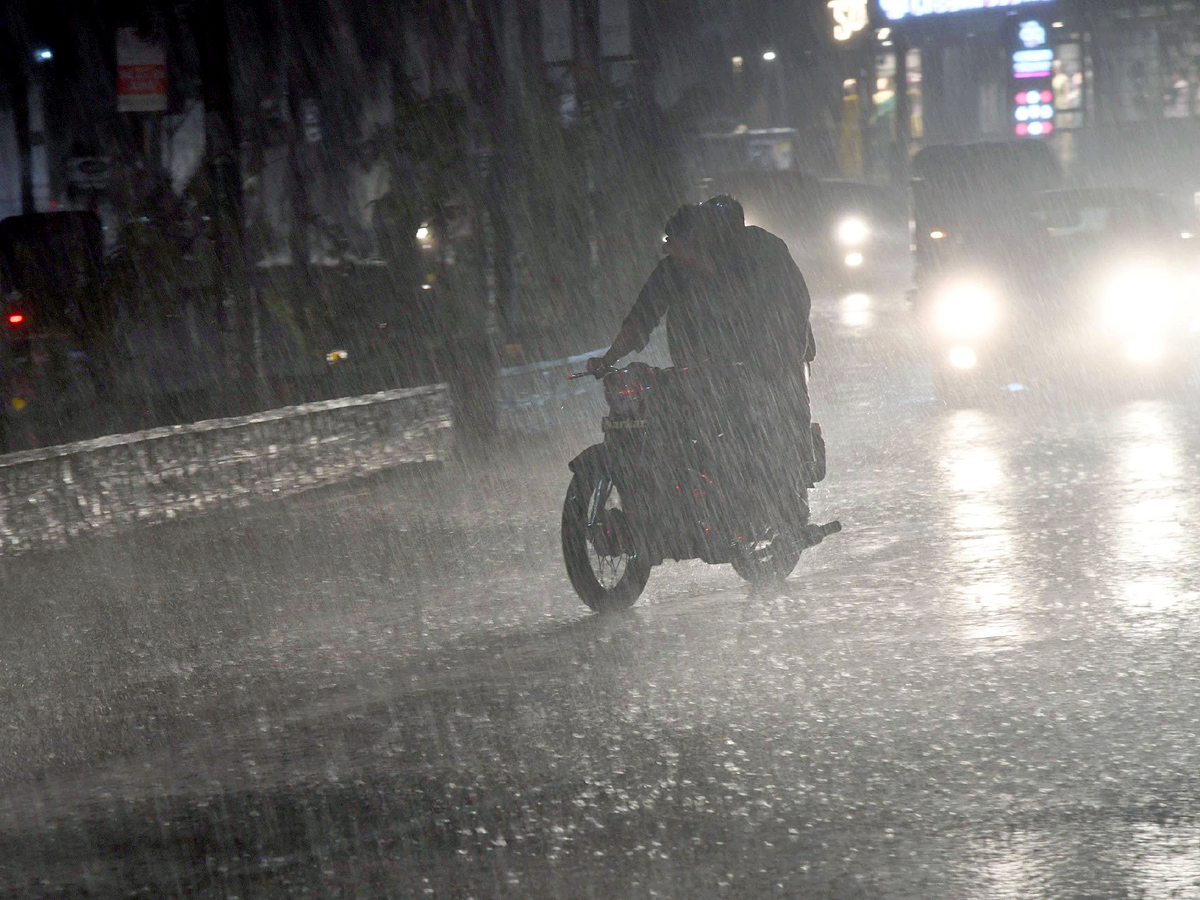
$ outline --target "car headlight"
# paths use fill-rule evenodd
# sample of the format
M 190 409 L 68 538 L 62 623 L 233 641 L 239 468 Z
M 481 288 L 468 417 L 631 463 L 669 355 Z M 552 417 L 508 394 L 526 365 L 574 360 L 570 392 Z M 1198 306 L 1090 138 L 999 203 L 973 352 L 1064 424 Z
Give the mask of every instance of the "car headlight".
M 993 291 L 981 284 L 966 282 L 951 286 L 942 292 L 935 307 L 934 318 L 937 328 L 947 337 L 965 339 L 981 337 L 993 327 L 998 317 L 998 305 Z
M 1123 331 L 1144 331 L 1148 329 L 1160 329 L 1168 325 L 1181 297 L 1182 285 L 1167 267 L 1152 263 L 1140 263 L 1120 268 L 1106 281 L 1103 290 L 1105 317 L 1110 326 Z
M 837 229 L 837 237 L 844 245 L 853 246 L 863 243 L 869 235 L 869 228 L 863 220 L 858 218 L 847 218 L 840 222 Z

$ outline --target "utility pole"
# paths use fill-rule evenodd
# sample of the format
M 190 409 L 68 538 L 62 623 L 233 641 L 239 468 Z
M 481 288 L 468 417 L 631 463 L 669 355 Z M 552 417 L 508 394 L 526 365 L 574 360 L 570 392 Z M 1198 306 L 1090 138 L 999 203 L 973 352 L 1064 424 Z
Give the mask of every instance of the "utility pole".
M 272 0 L 271 10 L 277 45 L 274 49 L 279 54 L 278 71 L 281 82 L 281 109 L 286 111 L 289 196 L 292 216 L 288 242 L 293 273 L 291 302 L 306 351 L 311 354 L 316 352 L 313 342 L 314 324 L 311 320 L 313 309 L 312 300 L 318 293 L 311 261 L 309 230 L 312 214 L 308 189 L 307 144 L 321 140 L 319 110 L 314 99 L 307 96 L 310 84 L 294 17 L 295 6 L 283 0 Z
M 493 6 L 492 35 L 497 70 L 501 78 L 496 106 L 492 119 L 492 144 L 497 152 L 490 192 L 494 232 L 493 259 L 495 293 L 505 344 L 515 350 L 520 351 L 520 318 L 519 299 L 513 271 L 513 235 L 511 217 L 512 187 L 518 162 L 515 144 L 517 111 L 516 98 L 520 93 L 519 45 L 520 23 L 517 3 L 495 0 Z
M 4 41 L 0 49 L 0 71 L 9 87 L 17 148 L 21 206 L 23 215 L 37 212 L 33 184 L 33 149 L 30 104 L 30 67 L 32 50 L 22 12 L 15 3 L 10 5 L 0 16 L 0 40 Z
M 206 162 L 210 189 L 209 214 L 215 227 L 216 284 L 219 301 L 218 316 L 227 334 L 232 332 L 225 358 L 237 361 L 226 374 L 232 383 L 243 386 L 257 383 L 254 377 L 254 317 L 246 270 L 244 250 L 240 125 L 232 83 L 229 58 L 229 31 L 225 0 L 213 0 L 195 7 L 195 21 L 205 112 Z
M 907 66 L 908 46 L 905 34 L 893 32 L 894 51 L 896 60 L 895 71 L 895 83 L 896 101 L 895 106 L 896 142 L 893 177 L 899 186 L 904 186 L 907 182 L 911 150 L 911 128 L 912 116 L 908 93 L 908 70 Z
M 22 214 L 30 214 L 37 212 L 33 184 L 33 150 L 29 96 L 30 81 L 27 70 L 19 58 L 11 70 L 10 83 L 13 89 L 12 103 L 19 163 L 20 194 Z
M 574 88 L 581 115 L 585 177 L 588 243 L 589 291 L 589 324 L 593 329 L 598 325 L 601 312 L 600 247 L 598 208 L 597 158 L 602 124 L 600 120 L 604 76 L 599 34 L 600 0 L 572 0 L 571 17 L 574 58 Z

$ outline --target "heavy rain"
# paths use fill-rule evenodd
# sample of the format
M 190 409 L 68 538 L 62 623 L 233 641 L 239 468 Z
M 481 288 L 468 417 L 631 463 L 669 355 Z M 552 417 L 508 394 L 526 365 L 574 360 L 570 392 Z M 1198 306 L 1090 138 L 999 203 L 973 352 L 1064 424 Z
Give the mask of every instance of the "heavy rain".
M 1200 3 L 1195 0 L 207 0 L 7 0 L 0 14 L 0 895 L 18 897 L 445 897 L 1200 898 Z

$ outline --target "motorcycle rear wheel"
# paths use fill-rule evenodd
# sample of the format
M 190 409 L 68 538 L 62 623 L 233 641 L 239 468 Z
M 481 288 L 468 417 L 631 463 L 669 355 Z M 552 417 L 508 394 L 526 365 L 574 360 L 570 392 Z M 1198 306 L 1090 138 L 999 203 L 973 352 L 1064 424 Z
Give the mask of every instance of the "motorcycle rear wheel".
M 589 608 L 599 613 L 614 612 L 630 608 L 641 595 L 649 576 L 651 566 L 644 556 L 628 552 L 613 555 L 611 547 L 596 547 L 598 517 L 610 516 L 614 522 L 622 522 L 625 512 L 621 503 L 619 488 L 608 475 L 600 478 L 596 484 L 588 484 L 577 474 L 570 483 L 563 506 L 561 536 L 564 560 L 569 578 L 576 592 Z M 594 506 L 597 510 L 597 520 L 593 520 L 590 532 L 589 521 Z
M 764 584 L 784 580 L 792 573 L 799 561 L 801 554 L 801 545 L 796 539 L 777 529 L 767 528 L 750 540 L 742 540 L 735 545 L 731 562 L 733 568 L 740 577 L 754 585 Z

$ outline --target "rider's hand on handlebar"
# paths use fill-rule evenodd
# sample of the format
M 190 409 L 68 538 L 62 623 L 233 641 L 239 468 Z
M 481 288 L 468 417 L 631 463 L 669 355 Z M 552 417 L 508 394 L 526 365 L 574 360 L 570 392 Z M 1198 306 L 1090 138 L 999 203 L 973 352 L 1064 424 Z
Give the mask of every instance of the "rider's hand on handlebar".
M 597 379 L 601 379 L 611 370 L 611 366 L 604 357 L 593 357 L 587 360 L 586 368 L 587 372 Z

